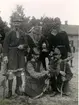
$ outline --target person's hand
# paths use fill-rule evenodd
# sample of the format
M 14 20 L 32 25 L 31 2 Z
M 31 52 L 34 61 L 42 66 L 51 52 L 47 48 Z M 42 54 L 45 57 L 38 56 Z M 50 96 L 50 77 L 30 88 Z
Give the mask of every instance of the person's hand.
M 42 71 L 42 77 L 47 75 L 48 76 L 49 71 Z
M 66 80 L 66 79 L 63 75 L 62 77 L 62 81 L 65 82 Z
M 72 55 L 69 51 L 68 53 L 68 57 L 70 57 Z
M 60 73 L 63 77 L 64 76 L 67 74 L 63 71 L 60 71 Z
M 22 50 L 24 47 L 24 45 L 20 45 L 19 44 L 18 49 Z
M 6 55 L 3 59 L 3 61 L 4 63 L 8 63 L 8 57 Z

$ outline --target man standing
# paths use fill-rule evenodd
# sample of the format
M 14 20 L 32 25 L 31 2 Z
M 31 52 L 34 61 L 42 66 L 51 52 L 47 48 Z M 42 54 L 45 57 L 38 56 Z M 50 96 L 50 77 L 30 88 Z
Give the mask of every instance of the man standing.
M 20 30 L 19 27 L 21 23 L 23 20 L 20 18 L 16 17 L 13 21 L 13 26 L 14 26 L 12 30 L 7 34 L 9 35 L 6 35 L 3 46 L 3 56 L 4 56 L 3 60 L 5 64 L 6 62 L 7 66 L 8 82 L 8 98 L 12 96 L 12 91 L 13 75 L 17 76 L 16 77 L 16 88 L 15 93 L 19 95 L 20 95 L 20 89 L 19 89 L 22 84 L 21 73 L 24 69 L 25 64 L 24 51 L 24 50 L 27 45 L 26 36 L 25 38 L 25 33 Z
M 52 29 L 51 28 L 51 32 L 48 36 L 48 40 L 47 38 L 49 45 L 49 50 L 52 51 L 52 49 L 56 49 L 54 48 L 59 47 L 61 49 L 61 53 L 62 57 L 60 58 L 64 59 L 67 58 L 68 55 L 70 55 L 70 51 L 69 40 L 66 32 L 65 31 L 61 31 L 60 26 L 61 28 L 61 22 L 59 18 L 58 17 L 54 19 L 54 23 Z

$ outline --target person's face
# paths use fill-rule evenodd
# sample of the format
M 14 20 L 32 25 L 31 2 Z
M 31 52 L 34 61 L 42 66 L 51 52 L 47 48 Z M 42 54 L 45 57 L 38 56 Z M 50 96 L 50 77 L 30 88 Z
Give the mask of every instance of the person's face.
M 51 51 L 50 54 L 51 57 L 53 57 L 53 51 Z
M 19 22 L 14 22 L 13 24 L 16 29 L 20 27 L 21 23 Z
M 61 58 L 61 54 L 56 54 L 55 53 L 54 58 L 58 60 L 59 59 Z
M 38 61 L 39 57 L 39 55 L 33 55 L 33 58 L 36 60 L 34 61 Z
M 56 29 L 52 29 L 51 34 L 55 36 L 57 35 L 57 30 Z
M 46 43 L 43 43 L 42 46 L 43 49 L 46 48 Z

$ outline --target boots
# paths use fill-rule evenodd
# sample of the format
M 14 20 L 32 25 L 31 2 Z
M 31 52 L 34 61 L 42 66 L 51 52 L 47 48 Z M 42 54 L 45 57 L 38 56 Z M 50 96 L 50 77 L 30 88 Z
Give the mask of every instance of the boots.
M 12 95 L 12 88 L 13 78 L 12 80 L 8 80 L 8 90 L 9 88 L 8 92 L 8 96 L 5 98 L 10 98 Z
M 20 77 L 16 77 L 16 88 L 15 92 L 17 95 L 21 95 L 21 93 L 19 88 L 21 87 L 22 83 L 22 78 Z

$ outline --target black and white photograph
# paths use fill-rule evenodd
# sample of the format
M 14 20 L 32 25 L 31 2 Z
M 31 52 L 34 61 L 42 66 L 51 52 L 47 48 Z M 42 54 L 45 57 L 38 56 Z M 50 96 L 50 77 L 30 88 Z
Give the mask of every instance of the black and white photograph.
M 79 0 L 5 0 L 7 1 L 4 0 L 0 1 L 0 105 L 78 105 L 78 88 L 79 84 L 78 83 L 79 67 L 78 63 L 79 55 L 79 13 L 78 15 L 79 9 Z

